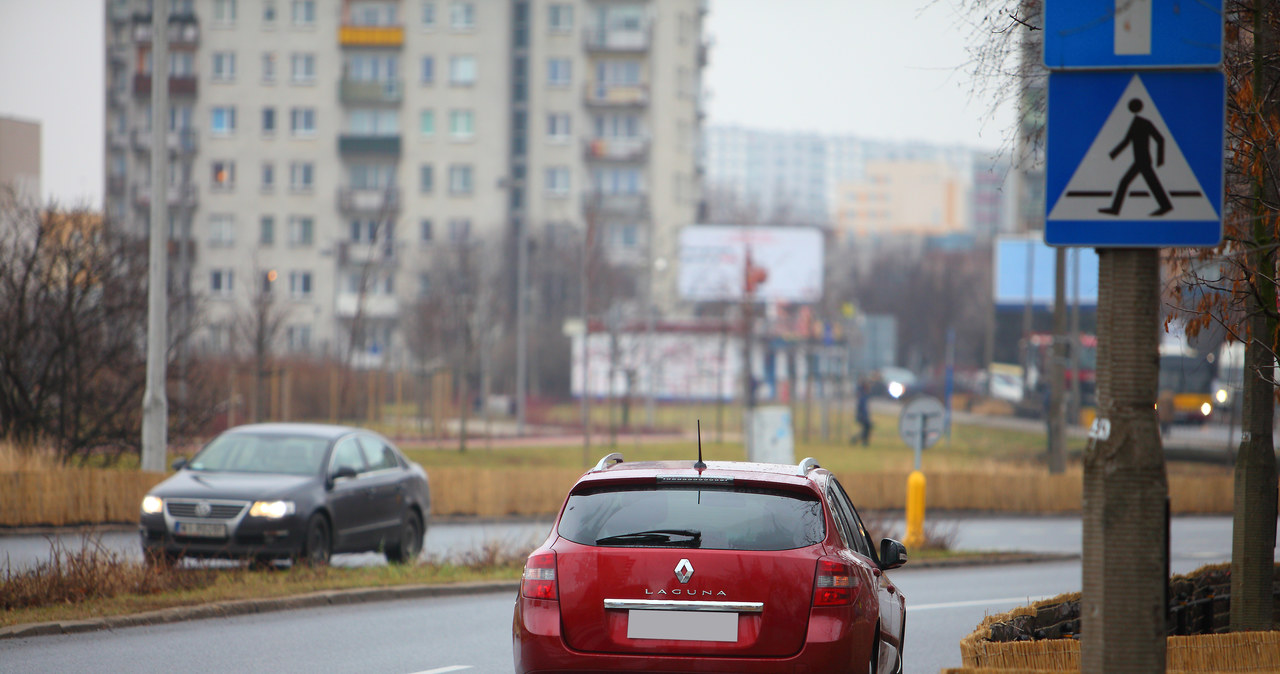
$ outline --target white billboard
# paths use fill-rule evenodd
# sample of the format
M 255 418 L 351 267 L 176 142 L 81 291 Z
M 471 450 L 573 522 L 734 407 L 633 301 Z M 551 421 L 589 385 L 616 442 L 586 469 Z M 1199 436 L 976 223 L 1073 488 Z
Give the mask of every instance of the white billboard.
M 746 260 L 749 253 L 753 267 L 761 267 L 767 272 L 767 278 L 756 290 L 756 298 L 768 302 L 814 303 L 821 300 L 823 283 L 823 235 L 819 229 L 810 227 L 786 227 L 696 225 L 683 228 L 680 235 L 680 263 L 678 283 L 681 298 L 696 301 L 737 301 L 743 298 Z

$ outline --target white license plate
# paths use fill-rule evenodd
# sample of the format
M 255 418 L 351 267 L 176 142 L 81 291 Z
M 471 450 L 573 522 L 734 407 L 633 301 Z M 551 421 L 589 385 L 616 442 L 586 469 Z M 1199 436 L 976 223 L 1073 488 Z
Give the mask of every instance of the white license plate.
M 634 610 L 629 610 L 627 637 L 633 639 L 654 639 L 688 641 L 736 642 L 738 638 L 738 614 L 730 612 L 677 611 L 657 610 Z
M 226 538 L 226 526 L 222 524 L 175 522 L 175 534 L 190 537 L 217 538 Z

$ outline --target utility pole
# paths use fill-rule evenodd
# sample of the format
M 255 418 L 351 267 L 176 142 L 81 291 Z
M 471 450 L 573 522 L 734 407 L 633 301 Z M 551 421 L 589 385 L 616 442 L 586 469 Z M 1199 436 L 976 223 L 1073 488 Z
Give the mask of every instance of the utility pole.
M 167 347 L 167 309 L 168 149 L 167 144 L 168 122 L 168 2 L 153 1 L 152 18 L 151 118 L 152 122 L 150 231 L 149 254 L 147 355 L 147 372 L 143 403 L 141 470 L 159 472 L 164 470 L 167 450 L 167 426 L 168 406 L 165 388 Z
M 515 216 L 515 235 L 517 240 L 516 323 L 516 434 L 522 437 L 525 433 L 527 386 L 527 335 L 528 331 L 527 318 L 528 245 L 525 223 L 522 216 Z
M 1058 246 L 1055 250 L 1055 288 L 1053 314 L 1053 330 L 1048 373 L 1050 380 L 1049 407 L 1046 411 L 1048 422 L 1048 466 L 1050 474 L 1062 474 L 1065 470 L 1065 454 L 1064 397 L 1065 389 L 1066 305 L 1065 277 L 1066 273 L 1066 248 Z

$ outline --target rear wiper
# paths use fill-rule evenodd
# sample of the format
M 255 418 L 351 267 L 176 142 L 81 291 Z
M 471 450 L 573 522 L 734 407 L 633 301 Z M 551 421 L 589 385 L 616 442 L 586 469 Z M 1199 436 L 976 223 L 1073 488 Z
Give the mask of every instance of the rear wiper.
M 659 529 L 609 536 L 595 540 L 597 545 L 665 545 L 695 547 L 700 547 L 701 532 L 697 530 L 683 529 Z M 683 537 L 682 541 L 674 538 L 674 537 Z

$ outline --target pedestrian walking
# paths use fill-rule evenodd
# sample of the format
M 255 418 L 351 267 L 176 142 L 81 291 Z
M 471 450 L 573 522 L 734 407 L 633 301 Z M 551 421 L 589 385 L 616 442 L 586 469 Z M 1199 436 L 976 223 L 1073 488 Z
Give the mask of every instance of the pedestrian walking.
M 869 439 L 873 427 L 869 410 L 869 402 L 871 395 L 870 384 L 865 379 L 859 381 L 857 390 L 856 413 L 856 421 L 861 426 L 860 437 L 863 446 L 869 445 Z M 854 436 L 853 442 L 857 442 L 858 436 Z

